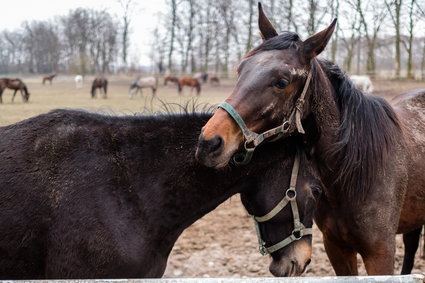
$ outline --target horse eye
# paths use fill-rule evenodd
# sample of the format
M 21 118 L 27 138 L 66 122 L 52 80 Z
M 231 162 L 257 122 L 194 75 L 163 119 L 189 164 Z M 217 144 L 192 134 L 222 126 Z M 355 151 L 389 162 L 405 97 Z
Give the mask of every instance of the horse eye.
M 321 188 L 317 186 L 313 186 L 311 189 L 314 197 L 317 198 L 319 198 L 322 192 L 322 189 Z
M 285 88 L 288 84 L 288 81 L 282 78 L 281 78 L 277 80 L 275 84 L 276 87 L 280 89 L 281 89 Z

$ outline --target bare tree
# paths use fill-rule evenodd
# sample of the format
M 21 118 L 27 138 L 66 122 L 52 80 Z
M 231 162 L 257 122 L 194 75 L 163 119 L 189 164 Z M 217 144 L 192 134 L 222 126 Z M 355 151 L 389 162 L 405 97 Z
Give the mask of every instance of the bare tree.
M 129 38 L 131 21 L 132 21 L 133 12 L 135 8 L 136 4 L 133 0 L 118 0 L 119 3 L 123 11 L 122 20 L 122 35 L 121 33 L 122 40 L 121 45 L 122 43 L 121 51 L 122 49 L 122 58 L 124 65 L 128 66 L 127 65 L 128 50 L 129 48 L 130 42 Z
M 175 33 L 175 29 L 177 22 L 177 1 L 175 0 L 169 0 L 169 2 L 171 10 L 171 21 L 169 29 L 170 29 L 170 38 L 168 56 L 168 69 L 172 70 L 173 68 L 173 55 L 174 49 Z
M 394 57 L 395 63 L 394 61 L 395 65 L 394 67 L 395 71 L 395 78 L 399 79 L 400 77 L 401 63 L 401 38 L 400 27 L 401 9 L 403 1 L 404 0 L 391 0 L 391 3 L 387 0 L 385 2 L 385 3 L 391 17 L 394 26 L 395 36 L 395 59 Z

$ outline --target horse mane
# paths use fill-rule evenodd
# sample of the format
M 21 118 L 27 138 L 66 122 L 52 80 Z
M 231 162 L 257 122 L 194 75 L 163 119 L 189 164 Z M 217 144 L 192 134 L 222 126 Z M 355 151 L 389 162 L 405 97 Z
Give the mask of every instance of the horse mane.
M 327 153 L 328 161 L 338 165 L 338 172 L 336 172 L 335 182 L 345 194 L 359 201 L 365 197 L 371 189 L 380 171 L 385 165 L 390 152 L 403 141 L 402 136 L 402 127 L 397 115 L 391 105 L 382 98 L 374 96 L 367 96 L 357 89 L 345 73 L 336 65 L 326 60 L 316 60 L 325 72 L 336 93 L 336 101 L 340 111 L 340 124 L 337 142 L 331 145 Z M 317 76 L 317 68 L 312 64 Z

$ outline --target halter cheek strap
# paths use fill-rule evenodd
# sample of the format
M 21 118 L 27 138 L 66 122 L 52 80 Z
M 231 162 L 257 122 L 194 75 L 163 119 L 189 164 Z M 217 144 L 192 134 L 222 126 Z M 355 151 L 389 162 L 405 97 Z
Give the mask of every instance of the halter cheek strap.
M 259 250 L 262 255 L 270 254 L 286 246 L 295 241 L 300 240 L 303 236 L 308 235 L 312 235 L 312 228 L 307 228 L 301 223 L 299 213 L 298 207 L 296 201 L 296 184 L 298 176 L 300 159 L 299 161 L 299 155 L 297 152 L 292 170 L 290 186 L 286 192 L 285 196 L 270 212 L 265 215 L 260 217 L 254 215 L 253 217 L 255 224 L 259 246 Z M 267 247 L 265 242 L 262 238 L 259 223 L 268 221 L 278 214 L 288 203 L 290 203 L 293 216 L 294 229 L 290 235 L 281 241 L 271 246 Z

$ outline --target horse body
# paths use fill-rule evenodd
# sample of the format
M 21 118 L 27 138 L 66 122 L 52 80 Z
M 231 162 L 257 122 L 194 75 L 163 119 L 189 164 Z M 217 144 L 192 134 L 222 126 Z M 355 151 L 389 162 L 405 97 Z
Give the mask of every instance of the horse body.
M 107 99 L 107 92 L 108 80 L 104 77 L 97 77 L 93 80 L 92 84 L 91 93 L 91 97 L 94 98 L 96 97 L 96 91 L 97 89 L 102 90 L 103 88 L 104 95 L 103 93 L 103 98 Z
M 187 77 L 183 77 L 179 79 L 178 90 L 179 94 L 181 95 L 183 88 L 183 86 L 187 86 L 191 87 L 191 93 L 192 93 L 194 88 L 196 89 L 198 97 L 200 95 L 201 87 L 201 85 L 198 79 L 194 78 Z
M 369 76 L 353 75 L 351 75 L 350 78 L 356 87 L 360 89 L 363 92 L 369 94 L 373 92 L 373 85 L 371 80 Z
M 76 86 L 76 88 L 82 88 L 83 86 L 83 76 L 81 75 L 76 75 L 74 79 Z
M 0 145 L 0 159 L 9 161 L 0 163 L 0 270 L 0 279 L 107 278 L 159 277 L 163 274 L 169 254 L 175 241 L 184 229 L 232 195 L 240 192 L 246 207 L 251 214 L 261 215 L 269 212 L 284 195 L 289 182 L 295 149 L 294 141 L 277 142 L 261 149 L 250 165 L 216 170 L 199 165 L 193 157 L 199 129 L 211 116 L 207 114 L 191 114 L 138 117 L 112 117 L 71 110 L 57 110 L 0 129 L 3 141 Z M 272 272 L 277 275 L 296 275 L 303 271 L 311 256 L 311 237 L 305 237 L 273 253 Z M 296 188 L 301 220 L 306 227 L 311 227 L 316 196 L 312 194 L 311 187 L 316 184 L 316 172 L 305 170 L 300 172 Z M 291 209 L 285 208 L 271 221 L 260 224 L 260 230 L 267 245 L 275 243 L 293 231 Z M 308 168 L 309 161 L 302 153 L 300 165 Z
M 20 91 L 24 102 L 28 102 L 30 94 L 28 91 L 27 86 L 19 79 L 18 78 L 14 79 L 5 78 L 1 78 L 0 81 L 0 103 L 3 103 L 2 97 L 3 91 L 7 88 L 14 90 L 14 92 L 12 98 L 12 102 L 14 102 L 14 99 L 16 94 L 19 89 Z
M 423 175 L 425 163 L 424 137 L 425 127 L 424 92 L 419 90 L 416 94 L 409 93 L 398 98 L 399 103 L 394 108 L 382 98 L 364 95 L 335 64 L 314 58 L 323 51 L 335 28 L 335 21 L 326 29 L 302 41 L 296 33 L 278 34 L 260 8 L 260 29 L 264 40 L 263 44 L 252 50 L 242 61 L 238 69 L 239 79 L 227 101 L 243 119 L 251 132 L 262 132 L 276 126 L 280 131 L 275 139 L 305 132 L 304 139 L 314 153 L 319 166 L 320 176 L 325 192 L 319 202 L 315 217 L 317 223 L 323 234 L 325 249 L 337 275 L 358 275 L 356 253 L 362 256 L 368 274 L 393 274 L 396 233 L 407 233 L 421 227 L 425 222 L 425 180 Z M 196 157 L 202 163 L 211 167 L 223 167 L 238 150 L 250 147 L 247 136 L 230 117 L 225 108 L 219 108 L 203 128 L 200 136 Z
M 143 88 L 151 88 L 152 90 L 152 98 L 155 97 L 158 86 L 158 81 L 156 77 L 150 76 L 148 77 L 143 77 L 139 78 L 132 84 L 131 84 L 129 92 L 129 97 L 132 98 L 136 95 L 139 90 L 142 91 Z
M 193 75 L 193 78 L 198 80 L 200 82 L 206 83 L 208 80 L 208 73 L 204 72 L 198 72 Z
M 49 81 L 51 86 L 53 79 L 56 75 L 57 74 L 53 74 L 48 76 L 43 77 L 42 82 L 43 86 L 47 80 L 48 81 Z
M 213 84 L 219 85 L 220 84 L 220 80 L 218 76 L 210 76 L 210 83 Z

